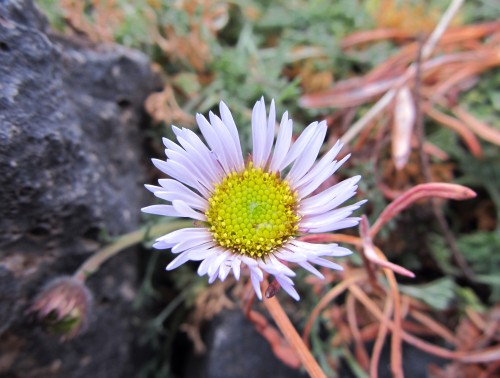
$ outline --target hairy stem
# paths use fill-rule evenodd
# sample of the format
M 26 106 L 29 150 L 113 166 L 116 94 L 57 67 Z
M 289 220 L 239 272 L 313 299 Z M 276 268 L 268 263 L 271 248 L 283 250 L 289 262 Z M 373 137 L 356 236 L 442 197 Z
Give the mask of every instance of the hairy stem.
M 271 298 L 264 298 L 263 302 L 269 312 L 288 342 L 294 349 L 311 378 L 326 378 L 325 374 L 317 362 L 312 355 L 310 351 L 303 341 L 275 296 Z
M 155 236 L 167 233 L 191 225 L 192 221 L 181 220 L 173 222 L 157 224 L 149 228 L 144 228 L 123 235 L 119 237 L 111 244 L 96 252 L 87 259 L 77 270 L 74 274 L 74 278 L 82 282 L 97 271 L 98 271 L 102 264 L 120 252 L 144 240 L 149 235 Z

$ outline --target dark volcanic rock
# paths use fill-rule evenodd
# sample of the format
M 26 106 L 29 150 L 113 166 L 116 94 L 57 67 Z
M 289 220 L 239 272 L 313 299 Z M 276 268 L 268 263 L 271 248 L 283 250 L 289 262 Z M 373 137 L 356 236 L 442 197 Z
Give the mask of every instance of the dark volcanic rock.
M 220 314 L 210 323 L 206 338 L 207 352 L 199 361 L 191 361 L 187 363 L 186 371 L 182 376 L 190 378 L 247 378 L 262 377 L 285 378 L 302 378 L 308 376 L 303 372 L 288 367 L 275 357 L 269 343 L 256 331 L 255 326 L 246 319 L 240 310 L 225 311 Z
M 62 345 L 55 336 L 48 335 L 26 315 L 26 311 L 38 290 L 51 278 L 72 273 L 80 263 L 99 247 L 98 238 L 101 232 L 117 235 L 137 228 L 144 176 L 141 167 L 139 126 L 142 119 L 142 105 L 146 96 L 155 89 L 155 78 L 145 55 L 119 46 L 84 44 L 50 34 L 46 21 L 30 0 L 0 0 L 0 338 L 0 375 L 11 377 L 122 377 L 133 376 L 129 349 L 136 332 L 130 324 L 133 317 L 131 302 L 136 278 L 134 259 L 130 254 L 115 258 L 88 281 L 95 297 L 95 309 L 88 333 Z

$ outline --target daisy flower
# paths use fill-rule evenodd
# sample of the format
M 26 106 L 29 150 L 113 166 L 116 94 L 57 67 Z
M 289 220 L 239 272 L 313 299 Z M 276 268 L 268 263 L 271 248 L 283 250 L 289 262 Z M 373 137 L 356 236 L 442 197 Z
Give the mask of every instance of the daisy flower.
M 231 271 L 238 281 L 242 268 L 247 267 L 257 298 L 262 299 L 260 284 L 264 277 L 264 272 L 273 275 L 282 288 L 294 299 L 300 300 L 292 279 L 296 274 L 288 264 L 296 264 L 323 279 L 322 274 L 313 264 L 339 270 L 343 268 L 326 258 L 350 255 L 351 251 L 336 244 L 315 244 L 298 240 L 298 236 L 307 233 L 324 233 L 358 225 L 360 218 L 349 216 L 366 201 L 343 207 L 338 206 L 355 195 L 360 176 L 352 177 L 318 193 L 316 191 L 350 156 L 345 157 L 338 162 L 335 158 L 342 146 L 339 141 L 315 164 L 327 131 L 326 122 L 314 122 L 307 126 L 296 141 L 292 143 L 292 122 L 286 111 L 282 116 L 275 141 L 276 117 L 274 100 L 267 115 L 263 97 L 252 109 L 252 156 L 244 161 L 238 131 L 230 111 L 224 103 L 220 102 L 220 118 L 210 111 L 208 121 L 201 113 L 195 116 L 206 144 L 191 130 L 172 126 L 178 142 L 163 138 L 167 160 L 152 159 L 153 164 L 171 178 L 159 180 L 159 186 L 145 185 L 155 196 L 171 203 L 142 208 L 142 212 L 172 217 L 186 217 L 197 221 L 197 227 L 180 229 L 158 238 L 153 247 L 159 249 L 170 249 L 176 256 L 166 269 L 172 270 L 190 260 L 201 261 L 197 272 L 201 276 L 207 274 L 211 284 L 218 278 L 223 282 Z

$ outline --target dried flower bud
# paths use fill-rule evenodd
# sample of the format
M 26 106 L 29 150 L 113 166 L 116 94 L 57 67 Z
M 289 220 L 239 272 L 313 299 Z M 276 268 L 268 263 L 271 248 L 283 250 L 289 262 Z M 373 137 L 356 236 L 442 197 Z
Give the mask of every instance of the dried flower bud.
M 72 277 L 58 277 L 47 284 L 36 297 L 29 311 L 37 314 L 38 318 L 46 324 L 49 330 L 62 335 L 62 340 L 67 340 L 75 337 L 85 331 L 88 325 L 92 306 L 92 295 L 88 288 L 80 281 Z

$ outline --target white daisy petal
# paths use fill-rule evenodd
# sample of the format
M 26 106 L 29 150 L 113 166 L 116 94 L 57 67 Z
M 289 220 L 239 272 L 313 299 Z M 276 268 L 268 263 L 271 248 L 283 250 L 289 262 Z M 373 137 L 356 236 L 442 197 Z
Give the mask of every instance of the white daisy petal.
M 295 289 L 293 283 L 288 277 L 284 276 L 277 275 L 278 276 L 275 276 L 276 280 L 278 281 L 280 285 L 291 297 L 297 301 L 301 300 L 299 295 Z
M 274 255 L 281 260 L 293 263 L 297 263 L 305 261 L 309 258 L 309 255 L 301 252 L 292 252 L 286 249 L 282 249 Z
M 242 170 L 244 167 L 244 163 L 238 131 L 232 115 L 227 106 L 222 100 L 220 103 L 220 111 L 222 120 L 229 130 L 233 139 L 233 143 L 237 151 L 237 155 L 236 155 L 238 166 L 238 170 Z
M 159 179 L 158 182 L 162 188 L 162 191 L 174 192 L 175 191 L 184 192 L 195 197 L 200 199 L 206 201 L 203 197 L 194 192 L 178 181 L 173 179 Z
M 235 145 L 231 134 L 227 127 L 220 118 L 216 116 L 212 111 L 209 114 L 210 121 L 217 134 L 218 135 L 222 145 L 224 147 L 223 152 L 225 155 L 229 165 L 229 168 L 234 171 L 238 170 L 239 166 L 238 155 L 238 151 Z
M 260 286 L 261 279 L 260 278 L 255 272 L 255 270 L 251 270 L 251 279 L 252 285 L 257 296 L 259 300 L 262 300 L 262 294 Z
M 193 261 L 201 261 L 212 255 L 214 253 L 212 249 L 210 248 L 203 248 L 204 246 L 199 247 L 201 248 L 194 248 L 187 251 L 190 255 L 190 260 Z
M 274 135 L 276 122 L 275 104 L 273 99 L 271 102 L 269 115 L 267 123 L 266 138 L 264 148 L 263 150 L 262 165 L 265 166 L 269 158 L 271 151 L 274 139 Z
M 221 264 L 220 268 L 219 269 L 219 276 L 218 274 L 219 279 L 223 282 L 227 277 L 230 271 L 231 271 L 231 267 L 225 264 Z
M 347 179 L 327 189 L 316 195 L 307 198 L 301 201 L 301 206 L 300 210 L 302 215 L 316 214 L 328 211 L 336 207 L 340 204 L 351 198 L 356 192 L 357 186 L 355 185 L 361 178 L 361 176 L 356 176 L 349 179 Z
M 197 122 L 204 137 L 211 149 L 211 150 L 216 156 L 223 168 L 226 173 L 231 172 L 231 168 L 226 158 L 226 154 L 224 152 L 224 145 L 222 145 L 220 140 L 216 132 L 206 118 L 200 114 L 197 114 L 196 117 Z
M 250 268 L 251 274 L 255 274 L 258 277 L 259 281 L 262 281 L 264 277 L 262 270 L 257 266 L 256 267 L 248 266 Z
M 191 190 L 184 185 L 177 181 L 172 179 L 160 179 L 159 183 L 161 186 L 160 190 L 155 189 L 155 195 L 168 201 L 172 201 L 176 199 L 181 199 L 186 200 L 190 204 L 196 204 L 196 208 L 201 209 L 205 209 L 209 206 L 207 200 Z M 169 193 L 167 194 L 160 194 L 160 193 Z
M 150 205 L 152 206 L 145 207 L 140 210 L 145 213 L 159 215 L 172 217 L 178 217 L 182 215 L 171 205 Z
M 300 180 L 309 170 L 315 161 L 317 157 L 322 144 L 326 135 L 327 127 L 326 122 L 321 122 L 317 127 L 315 133 L 311 139 L 312 139 L 307 148 L 308 149 L 304 149 L 297 159 L 289 173 L 288 177 L 291 184 Z
M 342 271 L 343 269 L 344 268 L 340 265 L 332 262 L 323 258 L 318 257 L 310 260 L 312 263 L 332 269 Z
M 259 261 L 259 267 L 266 272 L 274 275 L 281 274 L 289 276 L 296 276 L 295 272 L 279 261 L 275 258 L 271 256 L 269 258 L 269 262 L 267 263 L 263 261 Z
M 286 156 L 290 147 L 292 137 L 293 121 L 288 119 L 288 113 L 284 112 L 279 129 L 274 152 L 272 158 L 270 166 L 270 171 L 274 172 L 278 171 L 278 168 Z
M 319 203 L 314 203 L 310 206 L 304 205 L 301 206 L 301 214 L 304 216 L 311 215 L 315 215 L 322 214 L 328 212 L 342 204 L 354 196 L 356 193 L 357 186 L 353 186 L 355 187 L 349 189 L 344 192 L 339 193 L 339 196 L 333 197 L 326 203 L 322 206 L 319 205 Z
M 189 255 L 189 251 L 185 251 L 187 252 L 184 252 L 179 255 L 167 265 L 166 270 L 172 270 L 176 268 L 190 260 Z
M 318 174 L 326 169 L 334 160 L 337 155 L 340 151 L 343 145 L 340 141 L 337 141 L 335 145 L 328 151 L 310 171 L 299 180 L 297 181 L 296 186 L 301 186 L 313 180 Z
M 313 122 L 305 128 L 305 129 L 299 137 L 291 147 L 283 161 L 280 165 L 278 169 L 281 171 L 297 159 L 297 158 L 303 151 L 305 149 L 316 132 L 318 126 L 318 122 Z
M 202 184 L 206 188 L 211 188 L 213 185 L 209 175 L 207 175 L 207 172 L 199 168 L 190 158 L 183 154 L 170 150 L 168 154 L 169 159 L 166 164 L 168 170 L 168 166 L 177 165 L 180 172 L 178 175 L 191 175 L 193 178 L 195 180 Z
M 183 136 L 178 137 L 179 142 L 183 144 L 186 148 L 186 152 L 192 156 L 193 161 L 196 161 L 199 166 L 200 171 L 203 171 L 204 176 L 208 179 L 205 186 L 210 190 L 212 190 L 214 186 L 214 183 L 221 181 L 224 175 L 222 168 L 218 163 L 213 153 L 206 148 L 195 147 L 183 137 L 188 136 L 185 132 Z
M 144 185 L 146 189 L 153 193 L 154 193 L 159 190 L 161 190 L 164 188 L 153 185 L 146 184 Z
M 328 259 L 349 255 L 352 251 L 336 244 L 317 244 L 296 240 L 297 226 L 300 233 L 313 233 L 328 232 L 357 225 L 360 219 L 351 215 L 365 200 L 347 206 L 343 204 L 355 195 L 360 176 L 345 180 L 317 194 L 310 195 L 321 185 L 347 160 L 349 155 L 338 161 L 334 161 L 342 146 L 339 141 L 315 164 L 327 131 L 326 122 L 312 122 L 292 144 L 293 123 L 286 112 L 282 116 L 273 150 L 276 121 L 275 104 L 272 100 L 268 115 L 263 97 L 255 105 L 252 112 L 252 149 L 251 164 L 245 165 L 238 130 L 230 111 L 224 102 L 220 102 L 220 117 L 210 111 L 208 119 L 197 113 L 196 118 L 205 142 L 194 131 L 172 126 L 177 142 L 164 138 L 166 161 L 153 159 L 153 164 L 170 177 L 158 180 L 159 186 L 146 184 L 146 189 L 168 204 L 143 207 L 142 212 L 172 217 L 185 217 L 201 222 L 199 227 L 186 228 L 169 233 L 156 239 L 153 248 L 168 249 L 176 256 L 167 266 L 167 270 L 172 270 L 189 261 L 199 261 L 197 272 L 200 276 L 208 275 L 208 283 L 226 280 L 231 271 L 237 281 L 242 277 L 249 277 L 256 296 L 262 300 L 261 284 L 265 274 L 273 276 L 286 293 L 296 300 L 300 299 L 292 279 L 296 275 L 293 267 L 298 266 L 323 279 L 322 273 L 313 264 L 333 269 L 343 268 Z M 288 176 L 283 172 L 289 168 Z
M 229 252 L 221 250 L 221 251 L 217 253 L 216 257 L 211 263 L 208 267 L 207 272 L 208 277 L 209 275 L 209 283 L 212 283 L 214 279 L 218 276 L 220 269 L 221 265 L 224 264 L 224 263 L 228 256 Z M 216 250 L 219 248 L 215 248 Z
M 252 156 L 253 164 L 256 168 L 262 167 L 264 163 L 264 149 L 266 145 L 267 131 L 266 133 L 267 125 L 265 103 L 263 98 L 256 103 L 253 109 L 252 116 L 252 132 L 253 152 Z
M 334 256 L 338 257 L 345 256 L 352 254 L 352 253 L 349 249 L 342 247 L 335 243 L 327 244 L 321 244 L 305 242 L 298 240 L 294 240 L 287 245 L 287 248 L 291 249 L 295 253 L 302 251 L 306 251 L 313 254 L 320 256 Z
M 206 197 L 208 195 L 208 191 L 197 179 L 193 172 L 188 169 L 178 162 L 171 160 L 165 162 L 157 159 L 152 159 L 154 165 L 168 175 L 177 180 L 185 184 L 194 188 L 204 196 Z
M 209 276 L 211 276 L 217 272 L 221 264 L 225 261 L 229 254 L 229 252 L 227 251 L 222 251 L 217 257 L 208 268 L 207 272 Z
M 220 265 L 215 271 L 210 274 L 209 273 L 209 278 L 208 283 L 211 284 L 218 278 L 220 270 Z
M 170 169 L 167 166 L 167 162 L 165 161 L 154 158 L 151 160 L 155 167 L 157 168 L 161 171 L 165 173 L 169 174 L 168 170 Z
M 202 245 L 210 243 L 212 247 L 213 243 L 212 242 L 213 237 L 210 235 L 198 234 L 200 235 L 193 236 L 189 239 L 182 242 L 178 243 L 172 247 L 172 253 L 177 253 Z
M 208 248 L 203 248 L 203 246 L 200 248 L 193 248 L 185 251 L 181 253 L 167 266 L 166 270 L 172 270 L 183 264 L 188 261 L 200 261 L 213 254 L 213 252 Z
M 325 213 L 312 216 L 308 216 L 301 222 L 301 226 L 308 228 L 322 227 L 331 224 L 335 223 L 349 216 L 363 204 L 367 201 L 365 200 L 356 203 L 352 205 L 330 211 Z
M 200 276 L 207 274 L 208 270 L 215 261 L 220 254 L 220 250 L 217 248 L 212 248 L 212 254 L 207 257 L 203 260 L 201 262 L 196 273 Z
M 241 261 L 245 264 L 252 269 L 258 267 L 258 261 L 253 258 L 251 258 L 245 255 L 241 256 Z
M 171 245 L 168 245 L 168 244 L 161 241 L 156 241 L 158 242 L 153 243 L 152 247 L 156 249 L 161 249 L 159 250 L 167 249 L 171 248 Z
M 232 269 L 234 277 L 237 279 L 235 280 L 239 280 L 240 276 L 240 272 L 241 260 L 242 259 L 237 256 L 232 259 L 231 264 Z
M 302 262 L 297 263 L 303 268 L 307 270 L 321 279 L 324 279 L 324 275 L 318 270 L 311 265 L 311 264 L 306 261 Z
M 186 152 L 191 155 L 194 160 L 201 165 L 202 169 L 206 170 L 208 174 L 212 176 L 214 181 L 219 181 L 224 177 L 224 172 L 219 162 L 216 158 L 214 153 L 210 151 L 207 147 L 195 133 L 188 129 L 181 129 L 176 132 L 177 138 L 180 144 L 185 148 Z
M 299 192 L 300 198 L 305 198 L 315 190 L 328 178 L 333 175 L 338 168 L 351 156 L 348 155 L 338 162 L 333 162 L 324 170 L 318 173 L 318 175 L 311 180 L 311 181 L 304 185 L 297 188 L 298 192 Z
M 194 210 L 190 207 L 183 201 L 179 200 L 174 200 L 172 204 L 173 204 L 174 209 L 177 210 L 181 217 L 186 217 L 199 220 L 202 221 L 206 221 L 207 219 L 205 215 Z
M 174 142 L 165 137 L 163 138 L 162 139 L 163 143 L 166 148 L 175 151 L 179 152 L 181 153 L 186 151 L 181 148 L 181 147 Z M 175 126 L 172 127 L 174 130 L 177 129 Z
M 169 201 L 180 200 L 185 202 L 191 207 L 195 209 L 205 211 L 208 207 L 208 202 L 205 200 L 197 196 L 189 194 L 185 192 L 169 192 L 160 190 L 154 193 L 156 197 Z
M 335 223 L 331 225 L 329 224 L 322 226 L 317 226 L 308 228 L 304 228 L 304 231 L 311 233 L 321 233 L 334 231 L 342 229 L 347 228 L 353 227 L 358 225 L 361 219 L 357 217 L 349 217 Z
M 156 239 L 158 241 L 163 241 L 167 243 L 171 243 L 171 246 L 174 246 L 176 244 L 181 243 L 188 239 L 193 237 L 195 238 L 206 235 L 212 235 L 208 230 L 200 228 L 184 228 L 182 229 L 176 230 Z

